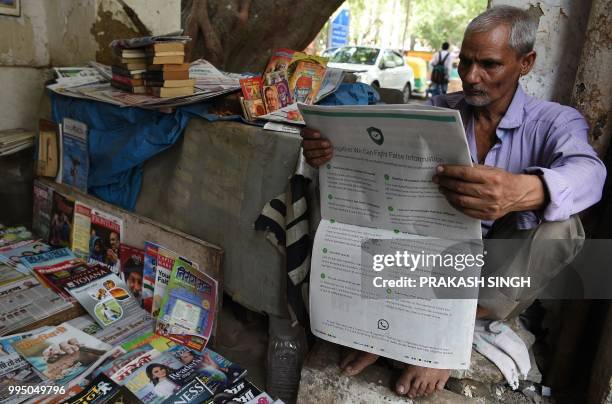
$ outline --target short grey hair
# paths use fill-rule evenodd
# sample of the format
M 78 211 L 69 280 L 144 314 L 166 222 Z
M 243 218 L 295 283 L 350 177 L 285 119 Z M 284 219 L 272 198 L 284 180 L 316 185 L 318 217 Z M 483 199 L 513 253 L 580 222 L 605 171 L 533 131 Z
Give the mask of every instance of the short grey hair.
M 473 19 L 468 25 L 465 32 L 465 36 L 472 33 L 488 32 L 501 24 L 508 26 L 510 31 L 508 42 L 510 47 L 521 55 L 525 55 L 533 50 L 538 26 L 538 21 L 531 16 L 528 12 L 516 7 L 503 5 L 490 8 Z

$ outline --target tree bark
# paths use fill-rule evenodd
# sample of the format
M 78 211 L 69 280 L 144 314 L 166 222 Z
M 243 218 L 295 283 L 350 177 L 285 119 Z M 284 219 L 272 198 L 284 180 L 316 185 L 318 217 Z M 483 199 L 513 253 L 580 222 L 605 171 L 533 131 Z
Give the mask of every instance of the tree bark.
M 342 0 L 181 0 L 182 24 L 185 34 L 191 36 L 192 40 L 187 48 L 189 60 L 204 58 L 220 69 L 233 72 L 258 72 L 262 70 L 273 51 L 278 48 L 288 48 L 302 51 L 316 36 L 330 16 L 344 2 Z

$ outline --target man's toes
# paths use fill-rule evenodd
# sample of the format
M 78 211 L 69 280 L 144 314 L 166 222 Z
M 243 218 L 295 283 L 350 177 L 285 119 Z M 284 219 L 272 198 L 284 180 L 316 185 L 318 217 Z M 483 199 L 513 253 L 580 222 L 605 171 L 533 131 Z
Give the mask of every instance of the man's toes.
M 396 384 L 396 390 L 397 394 L 402 395 L 406 395 L 409 391 L 411 387 L 411 383 L 414 377 L 414 375 L 408 369 L 404 369 L 401 374 Z
M 417 378 L 418 379 L 413 380 L 410 388 L 407 395 L 408 395 L 409 398 L 414 398 L 418 397 L 418 392 L 422 382 L 421 380 Z
M 357 356 L 359 351 L 351 350 L 342 360 L 340 364 L 340 368 L 342 369 L 346 369 L 346 368 Z
M 416 394 L 417 397 L 421 397 L 425 395 L 427 388 L 429 383 L 426 381 L 421 381 L 421 382 Z
M 437 381 L 435 384 L 435 389 L 439 391 L 443 390 L 445 385 L 448 378 L 444 379 L 442 379 Z
M 431 395 L 435 390 L 436 385 L 436 381 L 432 381 L 427 384 L 427 387 L 424 394 L 427 396 Z
M 352 362 L 351 362 L 344 368 L 345 372 L 352 376 L 360 373 L 364 369 L 368 366 L 374 363 L 378 359 L 378 355 L 372 354 L 370 353 L 360 352 Z

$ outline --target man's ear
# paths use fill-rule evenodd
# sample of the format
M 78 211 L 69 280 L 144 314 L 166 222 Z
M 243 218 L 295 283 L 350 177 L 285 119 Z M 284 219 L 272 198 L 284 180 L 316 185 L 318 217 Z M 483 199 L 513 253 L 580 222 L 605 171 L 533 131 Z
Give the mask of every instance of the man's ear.
M 536 57 L 536 52 L 532 50 L 532 51 L 522 56 L 521 55 L 520 62 L 521 68 L 520 72 L 521 76 L 523 76 L 529 73 L 533 67 L 535 63 Z

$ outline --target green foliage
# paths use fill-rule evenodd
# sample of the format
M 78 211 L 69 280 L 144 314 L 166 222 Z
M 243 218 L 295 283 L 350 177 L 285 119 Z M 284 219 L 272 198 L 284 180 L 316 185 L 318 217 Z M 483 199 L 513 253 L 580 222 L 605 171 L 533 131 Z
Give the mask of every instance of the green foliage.
M 411 18 L 413 22 L 413 35 L 422 42 L 428 45 L 433 49 L 439 49 L 442 43 L 447 41 L 453 45 L 459 46 L 461 42 L 465 28 L 471 19 L 487 8 L 487 0 L 455 0 L 451 1 L 441 0 L 413 0 L 413 12 Z

